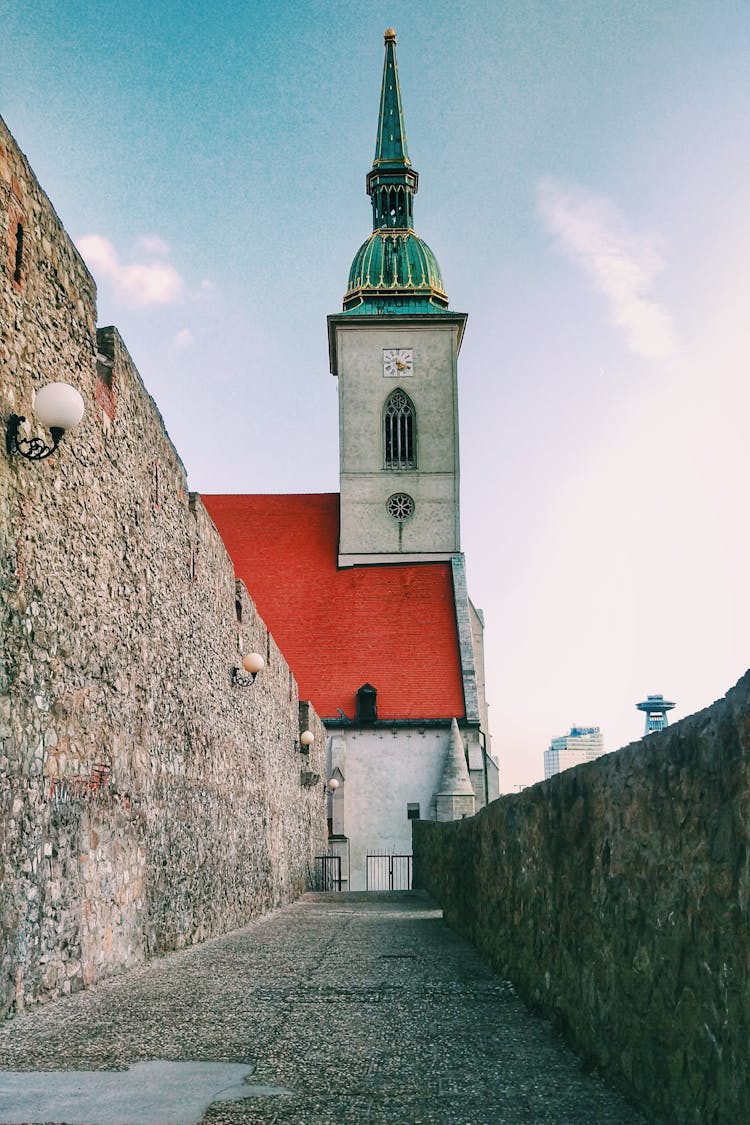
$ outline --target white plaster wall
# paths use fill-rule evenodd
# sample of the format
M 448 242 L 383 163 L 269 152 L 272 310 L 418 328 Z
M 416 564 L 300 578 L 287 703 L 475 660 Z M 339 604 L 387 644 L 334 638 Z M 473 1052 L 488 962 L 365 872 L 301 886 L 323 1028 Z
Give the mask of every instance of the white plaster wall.
M 345 778 L 337 794 L 338 801 L 343 800 L 343 831 L 349 839 L 349 851 L 351 867 L 349 890 L 366 890 L 366 856 L 369 851 L 389 851 L 400 854 L 412 854 L 411 822 L 407 817 L 407 803 L 419 802 L 421 819 L 434 819 L 434 796 L 440 782 L 450 733 L 448 726 L 437 729 L 426 728 L 422 734 L 418 728 L 379 728 L 375 730 L 337 731 L 336 738 L 346 741 Z

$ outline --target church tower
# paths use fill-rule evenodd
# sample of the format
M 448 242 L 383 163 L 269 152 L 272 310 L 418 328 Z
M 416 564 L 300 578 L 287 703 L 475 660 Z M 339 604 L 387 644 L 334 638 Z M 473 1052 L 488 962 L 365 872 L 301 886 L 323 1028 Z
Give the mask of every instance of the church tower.
M 467 317 L 450 310 L 436 257 L 414 231 L 414 202 L 419 180 L 408 155 L 395 54 L 395 32 L 387 30 L 374 162 L 365 182 L 373 213 L 373 231 L 354 257 L 341 312 L 327 317 L 332 372 L 338 379 L 340 439 L 340 493 L 202 497 L 259 611 L 298 679 L 300 698 L 310 701 L 325 725 L 328 787 L 329 849 L 321 871 L 335 871 L 339 889 L 361 891 L 409 888 L 413 819 L 445 821 L 472 815 L 499 795 L 498 767 L 490 751 L 483 651 L 483 618 L 469 598 L 464 557 L 460 549 L 457 359 Z
M 328 317 L 331 372 L 339 379 L 340 501 L 339 565 L 447 560 L 460 551 L 457 359 L 467 315 L 450 311 L 437 260 L 428 246 L 414 231 L 413 212 L 419 177 L 408 156 L 395 52 L 396 32 L 385 31 L 385 57 L 374 163 L 365 181 L 373 212 L 373 232 L 354 257 L 341 313 Z

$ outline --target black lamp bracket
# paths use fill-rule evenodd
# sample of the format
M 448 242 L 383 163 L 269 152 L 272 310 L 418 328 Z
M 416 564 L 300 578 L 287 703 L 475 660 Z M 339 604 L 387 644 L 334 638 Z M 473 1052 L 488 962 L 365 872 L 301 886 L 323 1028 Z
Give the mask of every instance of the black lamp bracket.
M 51 427 L 50 432 L 52 439 L 52 445 L 47 445 L 40 437 L 25 438 L 19 437 L 19 428 L 26 420 L 24 416 L 12 414 L 9 419 L 6 432 L 6 447 L 8 456 L 19 455 L 30 461 L 37 461 L 48 458 L 57 448 L 65 432 L 62 427 Z
M 247 673 L 244 669 L 235 666 L 232 671 L 232 682 L 234 686 L 241 687 L 247 687 L 252 685 L 255 681 L 257 673 Z

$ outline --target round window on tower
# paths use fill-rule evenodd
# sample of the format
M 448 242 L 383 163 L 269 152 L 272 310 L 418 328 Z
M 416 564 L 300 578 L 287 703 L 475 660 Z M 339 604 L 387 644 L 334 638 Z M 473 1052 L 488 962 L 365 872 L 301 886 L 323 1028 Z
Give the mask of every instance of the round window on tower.
M 390 496 L 386 503 L 386 507 L 389 514 L 392 518 L 400 522 L 407 520 L 413 516 L 415 509 L 415 503 L 412 497 L 404 493 L 395 493 Z

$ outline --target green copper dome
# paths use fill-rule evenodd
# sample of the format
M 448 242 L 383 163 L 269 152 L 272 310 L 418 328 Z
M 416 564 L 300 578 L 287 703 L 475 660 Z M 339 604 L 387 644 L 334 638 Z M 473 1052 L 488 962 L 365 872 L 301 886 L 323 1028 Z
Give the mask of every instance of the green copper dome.
M 433 313 L 448 310 L 448 300 L 437 261 L 431 249 L 414 233 L 413 206 L 419 178 L 412 166 L 408 154 L 395 51 L 396 34 L 391 28 L 385 32 L 385 55 L 374 163 L 366 179 L 367 192 L 371 199 L 373 215 L 373 232 L 354 257 L 343 305 L 344 312 L 365 314 L 400 313 Z
M 381 229 L 373 232 L 355 255 L 350 272 L 347 291 L 344 297 L 344 311 L 370 306 L 391 303 L 394 297 L 405 298 L 397 304 L 412 312 L 420 308 L 428 312 L 431 308 L 447 309 L 448 303 L 436 257 L 426 243 L 410 230 L 393 230 Z

